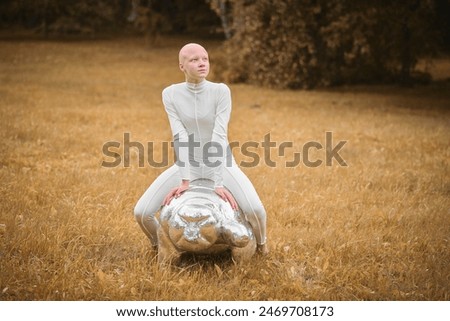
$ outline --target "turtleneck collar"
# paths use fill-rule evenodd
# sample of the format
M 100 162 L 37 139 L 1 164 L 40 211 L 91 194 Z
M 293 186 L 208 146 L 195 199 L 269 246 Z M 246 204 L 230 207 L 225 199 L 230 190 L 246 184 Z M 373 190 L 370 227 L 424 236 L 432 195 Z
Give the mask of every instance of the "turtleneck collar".
M 202 91 L 206 86 L 207 81 L 208 80 L 204 79 L 202 81 L 198 83 L 194 83 L 186 82 L 187 89 L 193 92 L 197 92 L 197 93 Z

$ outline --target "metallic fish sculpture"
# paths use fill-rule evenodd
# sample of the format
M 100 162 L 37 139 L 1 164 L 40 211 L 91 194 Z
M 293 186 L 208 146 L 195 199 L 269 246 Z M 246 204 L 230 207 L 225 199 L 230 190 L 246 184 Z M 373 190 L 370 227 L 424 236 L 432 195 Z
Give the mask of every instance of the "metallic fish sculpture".
M 256 251 L 256 241 L 250 225 L 241 210 L 236 211 L 232 209 L 230 204 L 222 199 L 215 193 L 213 181 L 206 179 L 199 179 L 191 182 L 190 188 L 177 198 L 173 199 L 169 205 L 163 207 L 160 213 L 159 220 L 160 225 L 158 231 L 158 263 L 163 264 L 176 261 L 184 252 L 203 254 L 215 254 L 231 249 L 231 254 L 234 261 L 241 262 L 250 259 Z

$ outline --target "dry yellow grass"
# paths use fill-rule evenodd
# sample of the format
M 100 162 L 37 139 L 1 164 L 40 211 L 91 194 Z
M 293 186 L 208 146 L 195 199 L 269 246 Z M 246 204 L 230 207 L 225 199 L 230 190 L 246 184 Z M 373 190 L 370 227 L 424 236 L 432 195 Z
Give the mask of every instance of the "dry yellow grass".
M 264 165 L 244 169 L 255 185 L 267 209 L 270 256 L 239 267 L 226 259 L 189 260 L 174 269 L 158 270 L 155 257 L 132 215 L 133 206 L 145 189 L 162 170 L 149 167 L 139 168 L 134 157 L 130 167 L 102 168 L 102 144 L 112 140 L 122 142 L 124 132 L 130 133 L 132 140 L 141 142 L 170 140 L 170 132 L 160 99 L 161 90 L 170 83 L 182 81 L 182 74 L 177 71 L 177 50 L 186 40 L 170 39 L 158 48 L 150 49 L 137 40 L 69 42 L 5 41 L 0 44 L 0 136 L 2 145 L 0 171 L 0 300 L 395 300 L 449 300 L 450 183 L 449 178 L 450 140 L 449 83 L 412 88 L 384 87 L 358 87 L 310 91 L 276 91 L 245 85 L 231 85 L 234 107 L 230 129 L 230 140 L 260 142 L 269 131 L 274 141 L 292 141 L 297 152 L 305 142 L 313 140 L 324 144 L 325 132 L 333 131 L 333 140 L 348 140 L 341 153 L 349 167 L 330 166 L 285 168 L 282 163 L 293 155 L 272 158 L 280 164 L 274 169 Z M 218 45 L 211 42 L 212 58 Z M 323 149 L 314 156 L 324 158 Z

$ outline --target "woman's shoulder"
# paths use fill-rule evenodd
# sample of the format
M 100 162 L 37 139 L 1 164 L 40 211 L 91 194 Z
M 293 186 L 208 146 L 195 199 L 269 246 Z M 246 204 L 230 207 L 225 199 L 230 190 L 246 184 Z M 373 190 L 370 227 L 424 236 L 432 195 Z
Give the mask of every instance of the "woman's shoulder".
M 210 88 L 216 91 L 223 93 L 228 93 L 230 92 L 230 88 L 225 83 L 221 83 L 208 81 L 208 86 L 209 84 Z
M 177 83 L 168 85 L 168 86 L 163 89 L 163 93 L 165 91 L 176 90 L 176 88 L 180 88 L 181 87 L 186 83 L 182 82 L 181 83 Z
M 177 84 L 172 84 L 164 88 L 162 92 L 163 97 L 169 95 L 180 88 L 181 87 L 182 87 L 184 83 L 175 83 Z

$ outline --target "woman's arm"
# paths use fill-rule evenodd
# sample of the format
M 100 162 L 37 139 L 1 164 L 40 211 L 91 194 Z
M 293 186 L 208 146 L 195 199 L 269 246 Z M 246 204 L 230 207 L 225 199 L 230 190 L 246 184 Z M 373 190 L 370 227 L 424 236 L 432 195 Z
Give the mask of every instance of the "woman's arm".
M 220 90 L 218 96 L 218 101 L 216 109 L 216 114 L 212 137 L 211 141 L 220 148 L 221 152 L 215 160 L 219 162 L 217 166 L 214 167 L 214 172 L 215 192 L 224 200 L 230 203 L 231 207 L 236 210 L 238 205 L 233 196 L 223 185 L 223 169 L 227 162 L 228 134 L 228 124 L 230 119 L 232 106 L 231 95 L 230 89 L 224 84 L 220 84 Z
M 177 158 L 177 163 L 182 180 L 179 186 L 174 188 L 168 193 L 163 201 L 163 205 L 168 205 L 174 197 L 176 198 L 189 188 L 190 175 L 189 162 L 188 137 L 187 131 L 179 117 L 172 102 L 171 91 L 170 87 L 163 90 L 162 95 L 163 103 L 168 116 L 174 142 L 174 146 Z
M 213 130 L 211 141 L 215 147 L 220 149 L 220 153 L 218 157 L 215 158 L 215 162 L 218 162 L 218 166 L 214 166 L 214 177 L 215 187 L 223 187 L 223 167 L 225 166 L 227 159 L 228 137 L 228 124 L 230 119 L 232 106 L 231 99 L 231 93 L 229 88 L 224 84 L 220 84 L 219 86 L 217 106 L 216 107 L 216 115 Z
M 180 118 L 172 102 L 171 87 L 169 87 L 163 90 L 162 95 L 163 102 L 169 121 L 173 137 L 174 145 L 175 150 L 177 158 L 177 162 L 182 180 L 190 180 L 189 158 L 188 141 L 188 135 L 187 131 Z

